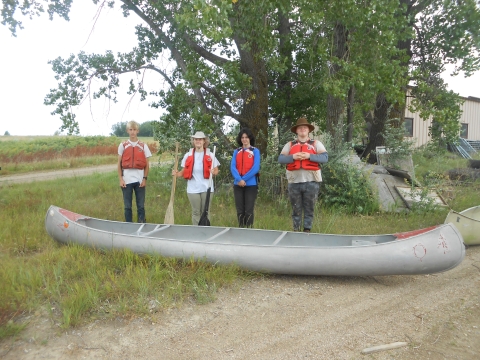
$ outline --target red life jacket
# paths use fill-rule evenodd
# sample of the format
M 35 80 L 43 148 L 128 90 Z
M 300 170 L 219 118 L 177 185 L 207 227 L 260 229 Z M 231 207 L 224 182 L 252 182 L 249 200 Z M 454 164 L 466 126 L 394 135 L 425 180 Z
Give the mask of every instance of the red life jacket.
M 306 152 L 312 154 L 316 154 L 315 144 L 315 140 L 310 140 L 303 144 L 297 141 L 292 141 L 290 150 L 289 154 L 294 154 L 300 152 Z M 315 162 L 308 160 L 294 160 L 294 162 L 286 165 L 287 170 L 297 170 L 301 169 L 310 170 L 320 170 L 320 164 Z
M 240 147 L 238 150 L 236 157 L 236 168 L 240 175 L 241 176 L 245 175 L 253 166 L 254 164 L 254 151 L 253 153 L 254 148 L 250 147 L 247 149 Z
M 140 141 L 134 146 L 128 140 L 122 143 L 124 147 L 124 151 L 122 155 L 122 169 L 143 169 L 146 167 L 147 161 L 144 150 L 144 143 Z
M 195 149 L 193 149 L 191 154 L 186 159 L 184 168 L 183 177 L 188 180 L 192 179 L 193 174 L 193 170 L 195 158 Z M 206 153 L 206 149 L 204 149 L 203 164 L 203 171 L 204 177 L 205 179 L 209 179 L 210 175 L 210 171 L 212 164 L 212 159 L 210 155 Z

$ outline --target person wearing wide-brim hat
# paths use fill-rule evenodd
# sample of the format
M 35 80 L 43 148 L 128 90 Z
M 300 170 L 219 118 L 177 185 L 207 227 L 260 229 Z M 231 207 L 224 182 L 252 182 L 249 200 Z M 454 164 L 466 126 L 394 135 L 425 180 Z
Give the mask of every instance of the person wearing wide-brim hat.
M 286 173 L 288 184 L 288 188 L 289 198 L 292 205 L 292 209 L 293 231 L 299 231 L 310 232 L 313 225 L 314 209 L 320 187 L 320 182 L 322 181 L 320 164 L 328 162 L 328 154 L 323 144 L 317 140 L 310 139 L 309 134 L 314 130 L 314 126 L 304 117 L 300 117 L 295 125 L 291 127 L 291 131 L 297 135 L 296 140 L 288 142 L 283 148 L 277 162 L 286 165 Z
M 209 138 L 202 131 L 198 131 L 191 137 L 192 147 L 184 156 L 181 163 L 182 170 L 178 171 L 173 170 L 172 175 L 185 178 L 187 181 L 187 195 L 192 208 L 192 225 L 199 225 L 200 218 L 205 206 L 207 192 L 209 185 L 210 172 L 214 175 L 218 174 L 220 164 L 208 148 L 209 142 Z M 213 196 L 214 189 L 212 184 L 211 189 L 210 200 Z

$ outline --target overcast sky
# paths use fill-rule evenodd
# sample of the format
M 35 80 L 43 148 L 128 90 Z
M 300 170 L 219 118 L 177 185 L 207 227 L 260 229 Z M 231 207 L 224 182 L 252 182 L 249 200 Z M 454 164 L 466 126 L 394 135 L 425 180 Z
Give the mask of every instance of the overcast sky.
M 64 58 L 82 51 L 89 53 L 103 53 L 108 49 L 116 53 L 130 50 L 137 43 L 133 28 L 140 20 L 135 15 L 125 19 L 119 9 L 104 9 L 95 26 L 93 21 L 98 8 L 90 1 L 74 1 L 70 22 L 56 17 L 52 22 L 45 16 L 31 20 L 23 20 L 25 29 L 17 31 L 17 37 L 12 37 L 7 27 L 0 24 L 0 42 L 2 49 L 0 59 L 0 73 L 2 85 L 0 87 L 0 136 L 7 131 L 12 135 L 52 135 L 62 126 L 59 117 L 49 114 L 55 107 L 43 105 L 43 101 L 49 90 L 56 87 L 57 83 L 48 61 L 60 56 Z M 148 101 L 140 102 L 137 96 L 132 98 L 120 90 L 119 103 L 115 104 L 102 99 L 95 100 L 91 104 L 87 101 L 75 110 L 80 127 L 80 135 L 109 135 L 113 124 L 122 121 L 135 120 L 141 122 L 158 119 L 162 111 L 148 107 Z M 450 89 L 465 97 L 472 96 L 480 98 L 480 73 L 476 73 L 473 77 L 466 79 L 461 75 L 455 78 L 446 77 Z M 149 73 L 147 86 L 148 90 L 158 90 L 163 82 L 157 73 Z M 122 82 L 128 86 L 128 74 Z

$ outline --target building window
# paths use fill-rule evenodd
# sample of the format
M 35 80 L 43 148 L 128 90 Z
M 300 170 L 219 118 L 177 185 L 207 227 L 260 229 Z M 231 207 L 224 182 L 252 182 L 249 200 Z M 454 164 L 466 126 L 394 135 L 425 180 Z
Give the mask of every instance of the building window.
M 465 123 L 461 123 L 460 137 L 466 139 L 468 139 L 468 124 Z
M 413 137 L 413 118 L 405 118 L 404 122 L 405 130 L 405 136 L 409 137 Z

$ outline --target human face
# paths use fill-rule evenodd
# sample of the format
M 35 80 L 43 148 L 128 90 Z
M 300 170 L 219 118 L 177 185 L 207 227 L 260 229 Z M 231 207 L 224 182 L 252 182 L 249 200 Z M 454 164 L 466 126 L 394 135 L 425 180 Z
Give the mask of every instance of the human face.
M 309 127 L 305 125 L 301 125 L 297 127 L 296 132 L 299 138 L 304 138 L 308 137 L 309 133 Z
M 137 140 L 138 132 L 139 134 L 139 129 L 137 128 L 129 127 L 127 130 L 127 131 L 129 135 L 130 140 L 135 141 Z
M 205 139 L 203 138 L 194 138 L 194 145 L 197 150 L 203 149 L 204 143 L 205 143 Z
M 250 147 L 250 140 L 247 134 L 243 133 L 245 134 L 242 134 L 241 139 L 242 144 L 244 148 L 246 148 Z

